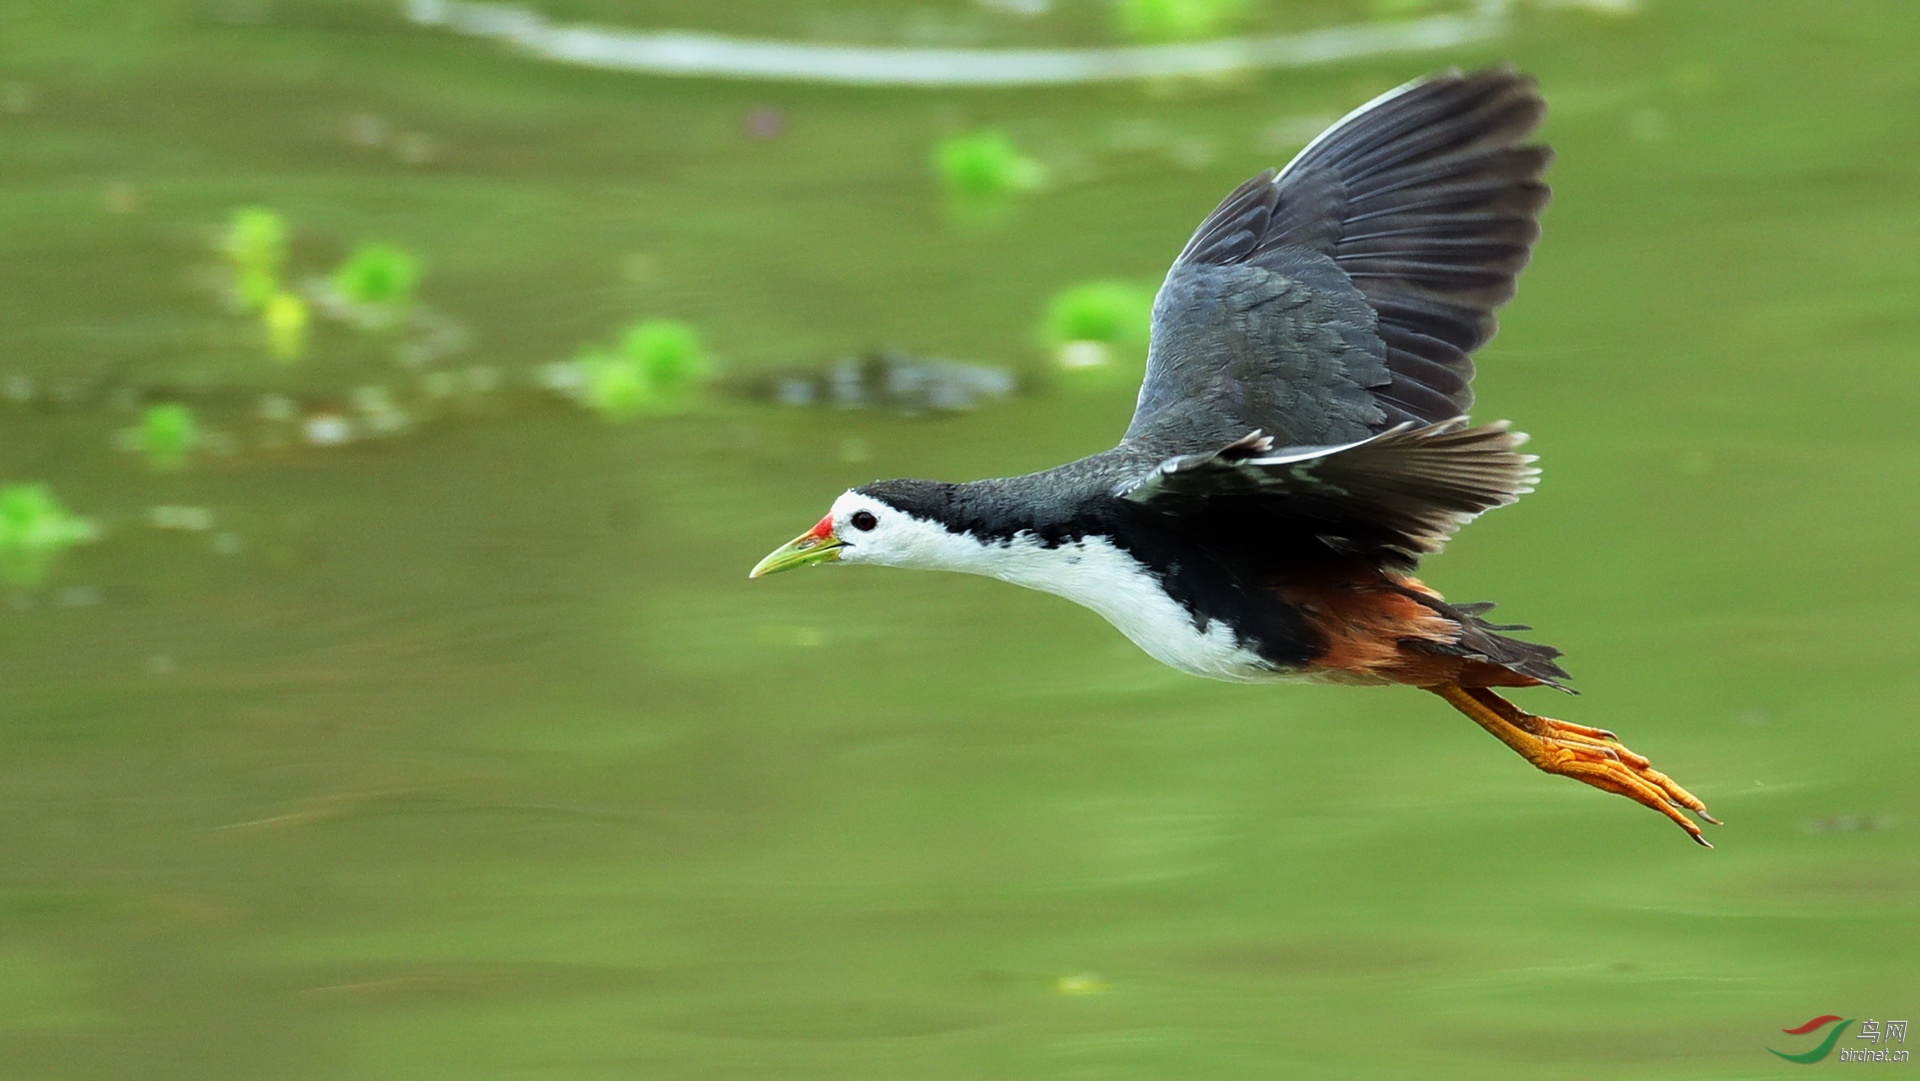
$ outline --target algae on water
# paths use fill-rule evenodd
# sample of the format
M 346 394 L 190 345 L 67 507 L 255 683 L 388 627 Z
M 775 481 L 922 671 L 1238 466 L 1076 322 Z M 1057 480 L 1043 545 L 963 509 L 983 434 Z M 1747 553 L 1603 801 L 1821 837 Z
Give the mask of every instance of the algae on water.
M 191 408 L 179 403 L 157 403 L 146 408 L 137 432 L 138 447 L 146 456 L 150 465 L 157 469 L 173 469 L 183 465 L 188 455 L 202 440 L 199 426 Z
M 686 412 L 697 402 L 699 388 L 711 373 L 711 363 L 697 332 L 687 324 L 669 320 L 647 320 L 632 325 L 612 348 L 592 347 L 582 352 L 574 362 L 579 374 L 578 393 L 584 403 L 607 419 L 622 420 L 648 414 L 662 415 Z
M 97 540 L 98 530 L 92 521 L 72 514 L 63 507 L 44 484 L 18 483 L 0 487 L 0 581 L 13 585 L 32 585 L 42 581 L 54 559 L 68 547 Z
M 331 283 L 341 297 L 354 304 L 401 308 L 411 304 L 421 273 L 420 262 L 416 256 L 400 248 L 385 244 L 370 243 L 359 246 L 332 275 Z
M 247 311 L 261 310 L 272 296 L 281 291 L 283 274 L 288 252 L 287 228 L 283 216 L 265 207 L 244 207 L 234 212 L 221 245 L 234 276 L 233 284 L 235 300 Z
M 946 211 L 950 219 L 961 224 L 990 224 L 1003 219 L 1017 196 L 1043 186 L 1047 172 L 1040 162 L 1022 151 L 1004 131 L 984 129 L 948 136 L 936 145 L 931 162 L 943 188 Z
M 276 361 L 283 364 L 291 364 L 301 359 L 307 351 L 311 313 L 308 304 L 298 295 L 287 292 L 277 292 L 267 300 L 262 311 L 262 324 L 266 334 L 269 355 Z
M 1140 375 L 1136 367 L 1119 361 L 1138 357 L 1146 349 L 1151 333 L 1153 291 L 1136 283 L 1102 279 L 1073 286 L 1056 294 L 1050 301 L 1041 331 L 1042 342 L 1051 350 L 1058 372 L 1073 382 L 1132 380 Z

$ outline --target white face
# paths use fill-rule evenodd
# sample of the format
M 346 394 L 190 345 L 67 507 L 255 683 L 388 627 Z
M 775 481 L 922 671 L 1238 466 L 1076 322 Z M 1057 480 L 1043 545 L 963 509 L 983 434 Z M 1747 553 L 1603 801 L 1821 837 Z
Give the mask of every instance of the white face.
M 983 547 L 974 540 L 950 532 L 940 524 L 913 516 L 877 499 L 849 490 L 835 500 L 830 512 L 835 536 L 845 545 L 838 552 L 839 561 L 925 569 L 975 570 Z

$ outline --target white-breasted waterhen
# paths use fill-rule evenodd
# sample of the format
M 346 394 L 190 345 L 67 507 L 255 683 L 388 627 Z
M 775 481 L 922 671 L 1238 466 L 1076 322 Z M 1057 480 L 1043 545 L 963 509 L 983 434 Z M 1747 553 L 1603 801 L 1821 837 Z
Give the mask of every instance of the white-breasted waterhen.
M 1506 423 L 1469 426 L 1471 352 L 1488 340 L 1537 236 L 1549 149 L 1523 143 L 1545 113 L 1533 79 L 1502 69 L 1440 75 L 1406 85 L 1362 106 L 1309 144 L 1288 166 L 1242 183 L 1205 219 L 1174 263 L 1155 299 L 1148 367 L 1132 420 L 1117 448 L 1028 476 L 967 482 L 887 480 L 846 491 L 814 527 L 759 563 L 753 577 L 824 562 L 867 563 L 976 573 L 1066 597 L 1097 612 L 1153 657 L 1184 672 L 1221 680 L 1405 684 L 1434 692 L 1544 771 L 1565 775 L 1661 811 L 1705 846 L 1688 810 L 1712 823 L 1701 802 L 1605 731 L 1530 714 L 1502 699 L 1494 688 L 1565 685 L 1557 649 L 1512 639 L 1482 617 L 1491 605 L 1452 605 L 1410 573 L 1466 522 L 1529 491 L 1538 472 Z

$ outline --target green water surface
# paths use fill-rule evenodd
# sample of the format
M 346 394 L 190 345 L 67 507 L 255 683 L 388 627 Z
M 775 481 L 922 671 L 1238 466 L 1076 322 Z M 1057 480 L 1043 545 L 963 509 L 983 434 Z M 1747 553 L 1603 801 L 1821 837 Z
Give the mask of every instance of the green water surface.
M 1905 3 L 1648 3 L 1624 17 L 1520 4 L 1509 37 L 1438 56 L 1381 58 L 1200 86 L 918 92 L 668 80 L 559 68 L 406 22 L 386 3 L 93 0 L 0 6 L 0 381 L 0 482 L 44 482 L 103 534 L 0 597 L 0 1079 L 287 1079 L 1746 1078 L 1798 1076 L 1783 1029 L 1815 1016 L 1906 1018 L 1920 986 L 1920 584 L 1920 380 L 1920 10 Z M 953 418 L 780 408 L 721 396 L 696 414 L 612 425 L 531 388 L 535 370 L 646 316 L 690 321 L 734 375 L 881 346 L 1042 371 L 1036 328 L 1054 291 L 1087 278 L 1154 279 L 1213 201 L 1356 103 L 1432 67 L 1509 60 L 1542 77 L 1558 159 L 1543 243 L 1481 364 L 1479 415 L 1531 430 L 1547 473 L 1538 494 L 1473 526 L 1425 575 L 1456 600 L 1493 599 L 1567 652 L 1582 698 L 1526 691 L 1524 705 L 1616 730 L 1728 820 L 1707 853 L 1649 810 L 1535 771 L 1435 699 L 1412 691 L 1214 685 L 1160 668 L 1085 610 L 979 579 L 848 568 L 747 582 L 753 560 L 812 523 L 842 488 L 888 474 L 958 479 L 1026 471 L 1109 446 L 1126 422 L 1130 386 L 1051 387 Z M 395 364 L 392 345 L 327 323 L 302 363 L 276 367 L 218 294 L 217 231 L 244 204 L 285 215 L 297 274 L 324 274 L 362 240 L 402 245 L 422 260 L 421 300 L 465 330 L 466 348 L 430 364 L 462 386 L 399 438 L 319 448 L 257 419 L 262 394 L 341 411 L 369 383 L 410 395 L 427 373 Z M 1033 30 L 983 7 L 848 2 L 809 22 L 776 5 L 559 5 L 553 15 L 770 34 L 937 17 L 995 40 L 1104 39 L 1090 3 Z M 993 226 L 949 223 L 927 165 L 938 137 L 995 124 L 1048 165 L 1052 181 Z M 181 400 L 217 439 L 168 472 L 115 445 L 146 402 Z M 1275 4 L 1276 24 L 1330 25 L 1372 6 Z M 749 136 L 757 109 L 778 110 L 777 134 Z

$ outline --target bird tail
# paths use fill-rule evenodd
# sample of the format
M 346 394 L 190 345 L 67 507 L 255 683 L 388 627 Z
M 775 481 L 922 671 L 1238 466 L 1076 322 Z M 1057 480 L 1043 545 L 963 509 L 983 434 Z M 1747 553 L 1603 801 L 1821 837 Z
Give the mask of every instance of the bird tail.
M 1452 605 L 1413 578 L 1405 580 L 1409 595 L 1459 627 L 1458 636 L 1451 641 L 1437 641 L 1425 638 L 1406 643 L 1423 651 L 1460 659 L 1464 663 L 1457 682 L 1470 687 L 1547 685 L 1569 693 L 1576 693 L 1565 682 L 1572 677 L 1557 662 L 1563 651 L 1551 646 L 1518 640 L 1501 632 L 1531 630 L 1527 624 L 1494 624 L 1481 617 L 1496 606 L 1490 602 Z
M 1430 689 L 1446 685 L 1480 688 L 1548 685 L 1572 693 L 1564 681 L 1571 677 L 1555 661 L 1561 652 L 1553 647 L 1511 639 L 1501 632 L 1529 629 L 1521 625 L 1492 624 L 1481 617 L 1493 607 L 1492 603 L 1453 605 L 1415 578 L 1368 566 L 1351 565 L 1345 571 L 1327 568 L 1278 587 L 1280 599 L 1300 611 L 1323 645 L 1306 666 L 1324 678 L 1345 682 L 1405 684 Z

